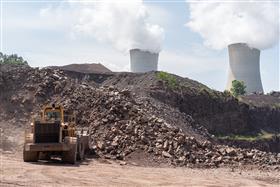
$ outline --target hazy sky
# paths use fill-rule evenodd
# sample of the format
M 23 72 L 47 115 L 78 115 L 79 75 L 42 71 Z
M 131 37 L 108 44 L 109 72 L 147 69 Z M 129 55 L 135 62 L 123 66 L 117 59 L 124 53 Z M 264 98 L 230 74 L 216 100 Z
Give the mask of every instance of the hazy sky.
M 71 63 L 102 63 L 113 71 L 129 71 L 129 56 L 124 50 L 120 50 L 116 47 L 115 42 L 122 44 L 122 40 L 113 40 L 112 37 L 119 37 L 119 33 L 126 33 L 127 30 L 123 32 L 114 27 L 110 31 L 102 29 L 102 24 L 97 26 L 86 25 L 87 32 L 96 32 L 93 36 L 74 31 L 79 22 L 87 21 L 87 13 L 81 18 L 80 12 L 94 9 L 94 3 L 88 3 L 53 1 L 42 1 L 38 0 L 34 1 L 7 0 L 2 2 L 2 51 L 7 54 L 16 53 L 28 60 L 30 65 L 42 67 L 52 65 L 63 65 Z M 214 50 L 205 45 L 205 38 L 186 25 L 190 20 L 190 5 L 184 1 L 144 1 L 143 6 L 145 7 L 147 15 L 143 16 L 144 21 L 149 23 L 152 29 L 151 40 L 163 31 L 164 31 L 164 37 L 163 41 L 156 40 L 162 43 L 159 59 L 159 70 L 165 71 L 196 80 L 208 86 L 217 90 L 223 91 L 226 85 L 228 66 L 228 56 L 226 48 Z M 261 73 L 263 85 L 266 92 L 273 90 L 279 90 L 279 39 L 276 40 L 274 46 L 261 51 Z M 132 25 L 134 29 L 141 30 L 141 25 L 146 25 L 140 21 L 142 24 Z M 279 6 L 277 12 L 277 19 L 268 21 L 279 23 Z M 134 17 L 127 15 L 130 19 L 128 23 L 133 22 Z M 271 29 L 264 25 L 269 35 Z M 106 39 L 101 35 L 106 31 Z M 204 34 L 208 29 L 200 31 Z M 100 34 L 103 40 L 99 40 Z M 121 1 L 124 5 L 127 2 Z M 155 24 L 157 28 L 153 27 Z

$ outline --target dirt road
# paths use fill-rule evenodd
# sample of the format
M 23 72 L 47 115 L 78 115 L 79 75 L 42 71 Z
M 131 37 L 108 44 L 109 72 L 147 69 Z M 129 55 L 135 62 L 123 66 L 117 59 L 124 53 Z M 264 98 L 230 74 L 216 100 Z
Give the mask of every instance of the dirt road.
M 70 165 L 66 165 L 55 161 L 45 163 L 41 162 L 35 163 L 24 163 L 19 155 L 14 156 L 14 153 L 5 153 L 1 152 L 1 179 L 0 186 L 102 186 L 106 187 L 111 186 L 205 186 L 209 187 L 242 186 L 258 187 L 259 186 L 279 186 L 279 173 L 275 172 L 263 172 L 256 170 L 244 171 L 238 170 L 232 171 L 228 168 L 210 169 L 169 168 L 154 168 L 125 165 L 121 165 L 117 163 L 102 163 L 99 161 L 92 159 L 88 160 L 85 162 L 74 166 Z

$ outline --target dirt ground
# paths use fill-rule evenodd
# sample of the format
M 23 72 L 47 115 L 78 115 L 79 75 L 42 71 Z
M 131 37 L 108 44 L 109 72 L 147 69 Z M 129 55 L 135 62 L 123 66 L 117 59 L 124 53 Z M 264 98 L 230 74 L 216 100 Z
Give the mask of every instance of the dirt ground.
M 15 128 L 8 127 L 4 123 L 0 123 L 1 134 L 0 159 L 0 186 L 80 186 L 102 186 L 106 187 L 115 186 L 180 186 L 192 186 L 201 187 L 199 186 L 214 187 L 239 186 L 256 187 L 260 186 L 279 187 L 280 174 L 275 171 L 260 171 L 256 169 L 246 170 L 226 168 L 210 169 L 201 169 L 160 167 L 143 167 L 131 165 L 120 165 L 120 163 L 92 158 L 73 166 L 61 163 L 59 160 L 53 160 L 48 162 L 40 161 L 36 163 L 23 163 L 22 156 L 23 133 L 22 128 L 13 127 Z
M 1 167 L 0 171 L 1 175 L 1 179 L 0 186 L 102 186 L 106 187 L 113 186 L 204 186 L 208 187 L 243 186 L 257 187 L 260 186 L 279 186 L 279 173 L 272 171 L 268 172 L 256 170 L 243 170 L 237 169 L 233 171 L 229 168 L 207 169 L 173 168 L 165 168 L 143 167 L 128 165 L 121 165 L 115 162 L 111 162 L 103 163 L 99 160 L 93 159 L 87 159 L 85 162 L 74 165 L 66 165 L 54 160 L 49 162 L 27 163 L 23 162 L 20 154 L 7 151 L 1 153 Z

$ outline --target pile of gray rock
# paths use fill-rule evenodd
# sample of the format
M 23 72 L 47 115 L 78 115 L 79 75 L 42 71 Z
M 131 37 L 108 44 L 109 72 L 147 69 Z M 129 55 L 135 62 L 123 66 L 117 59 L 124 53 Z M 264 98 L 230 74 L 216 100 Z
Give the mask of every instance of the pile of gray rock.
M 136 151 L 142 151 L 152 156 L 154 160 L 158 160 L 159 162 L 166 161 L 171 165 L 180 166 L 215 167 L 222 165 L 255 164 L 260 166 L 265 165 L 280 165 L 280 154 L 267 153 L 262 151 L 236 148 L 221 145 L 217 145 L 209 141 L 199 141 L 195 138 L 187 135 L 179 128 L 173 124 L 169 124 L 163 119 L 151 114 L 150 108 L 147 104 L 135 102 L 134 95 L 127 90 L 121 90 L 111 87 L 105 88 L 92 88 L 91 100 L 88 117 L 88 121 L 90 125 L 91 144 L 91 148 L 101 157 L 112 159 L 126 160 L 130 154 Z

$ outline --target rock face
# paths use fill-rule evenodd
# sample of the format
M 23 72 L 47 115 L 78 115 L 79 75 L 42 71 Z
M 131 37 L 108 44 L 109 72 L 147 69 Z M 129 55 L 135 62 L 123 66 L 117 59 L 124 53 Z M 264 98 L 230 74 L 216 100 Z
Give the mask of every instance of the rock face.
M 193 110 L 187 114 L 183 107 L 188 105 L 183 102 L 202 107 L 200 115 L 208 115 L 222 112 L 212 100 L 206 105 L 199 104 L 195 97 L 193 101 L 188 97 L 184 98 L 185 94 L 182 89 L 182 96 L 174 94 L 169 90 L 165 90 L 167 101 L 163 103 L 154 100 L 154 96 L 150 98 L 149 94 L 156 90 L 161 91 L 162 83 L 151 85 L 148 94 L 143 94 L 145 88 L 138 92 L 132 89 L 124 88 L 131 84 L 122 87 L 112 83 L 104 82 L 103 86 L 98 85 L 92 81 L 76 79 L 67 75 L 63 71 L 55 69 L 35 69 L 27 67 L 12 67 L 0 66 L 0 100 L 0 120 L 11 119 L 18 120 L 23 118 L 26 122 L 32 113 L 36 113 L 42 105 L 51 103 L 62 104 L 67 112 L 74 112 L 77 117 L 77 123 L 81 126 L 90 128 L 90 147 L 99 157 L 111 159 L 128 160 L 132 154 L 143 153 L 149 156 L 154 161 L 160 163 L 166 163 L 176 166 L 205 167 L 215 167 L 223 165 L 253 164 L 261 166 L 280 165 L 280 155 L 275 153 L 268 153 L 257 150 L 236 148 L 222 145 L 216 143 L 205 127 L 206 123 L 201 126 L 199 120 L 195 120 L 199 115 L 198 111 Z M 235 107 L 241 107 L 240 111 L 247 110 L 245 106 L 240 106 L 236 100 L 223 96 L 234 103 L 232 111 L 235 111 Z M 145 81 L 150 80 L 149 84 L 153 84 L 152 74 L 146 74 L 146 76 L 140 84 L 146 85 Z M 173 96 L 183 104 L 175 107 L 172 102 L 175 100 Z M 216 102 L 221 102 L 218 106 L 223 107 L 222 102 L 217 99 Z M 188 110 L 194 109 L 196 106 L 192 107 L 188 106 Z M 212 107 L 209 113 L 206 112 L 211 105 Z M 226 107 L 231 108 L 230 103 Z M 124 79 L 119 79 L 120 83 Z M 163 98 L 164 91 L 161 95 Z M 158 95 L 157 99 L 161 99 Z
M 181 112 L 192 116 L 198 123 L 206 128 L 210 132 L 214 134 L 222 134 L 241 133 L 256 132 L 260 129 L 264 129 L 270 131 L 275 131 L 280 132 L 280 107 L 280 99 L 277 92 L 266 95 L 254 95 L 252 94 L 241 98 L 241 102 L 227 93 L 215 91 L 195 81 L 185 78 L 174 76 L 177 87 L 171 87 L 168 85 L 168 81 L 160 80 L 157 77 L 156 73 L 147 73 L 145 74 L 136 75 L 130 74 L 118 74 L 115 76 L 111 77 L 102 84 L 105 85 L 115 85 L 116 87 L 127 88 L 138 94 L 142 94 L 146 97 L 153 98 L 153 102 L 158 104 L 165 104 L 173 107 Z
M 189 114 L 193 116 L 195 120 L 205 127 L 212 133 L 218 134 L 223 133 L 241 133 L 246 131 L 250 128 L 248 125 L 249 116 L 248 115 L 248 106 L 244 104 L 240 104 L 237 100 L 231 97 L 227 98 L 221 93 L 213 92 L 213 95 L 211 95 L 205 90 L 200 91 L 196 93 L 189 93 L 189 91 L 183 88 L 182 90 L 175 91 L 171 91 L 167 88 L 166 91 L 158 93 L 157 90 L 151 93 L 154 98 L 167 103 L 172 106 L 178 107 L 181 112 Z M 165 99 L 165 92 L 170 95 L 168 100 Z
M 280 132 L 280 108 L 264 107 L 250 107 L 249 112 L 249 120 L 248 124 L 253 127 L 260 129 L 272 129 L 275 131 Z

